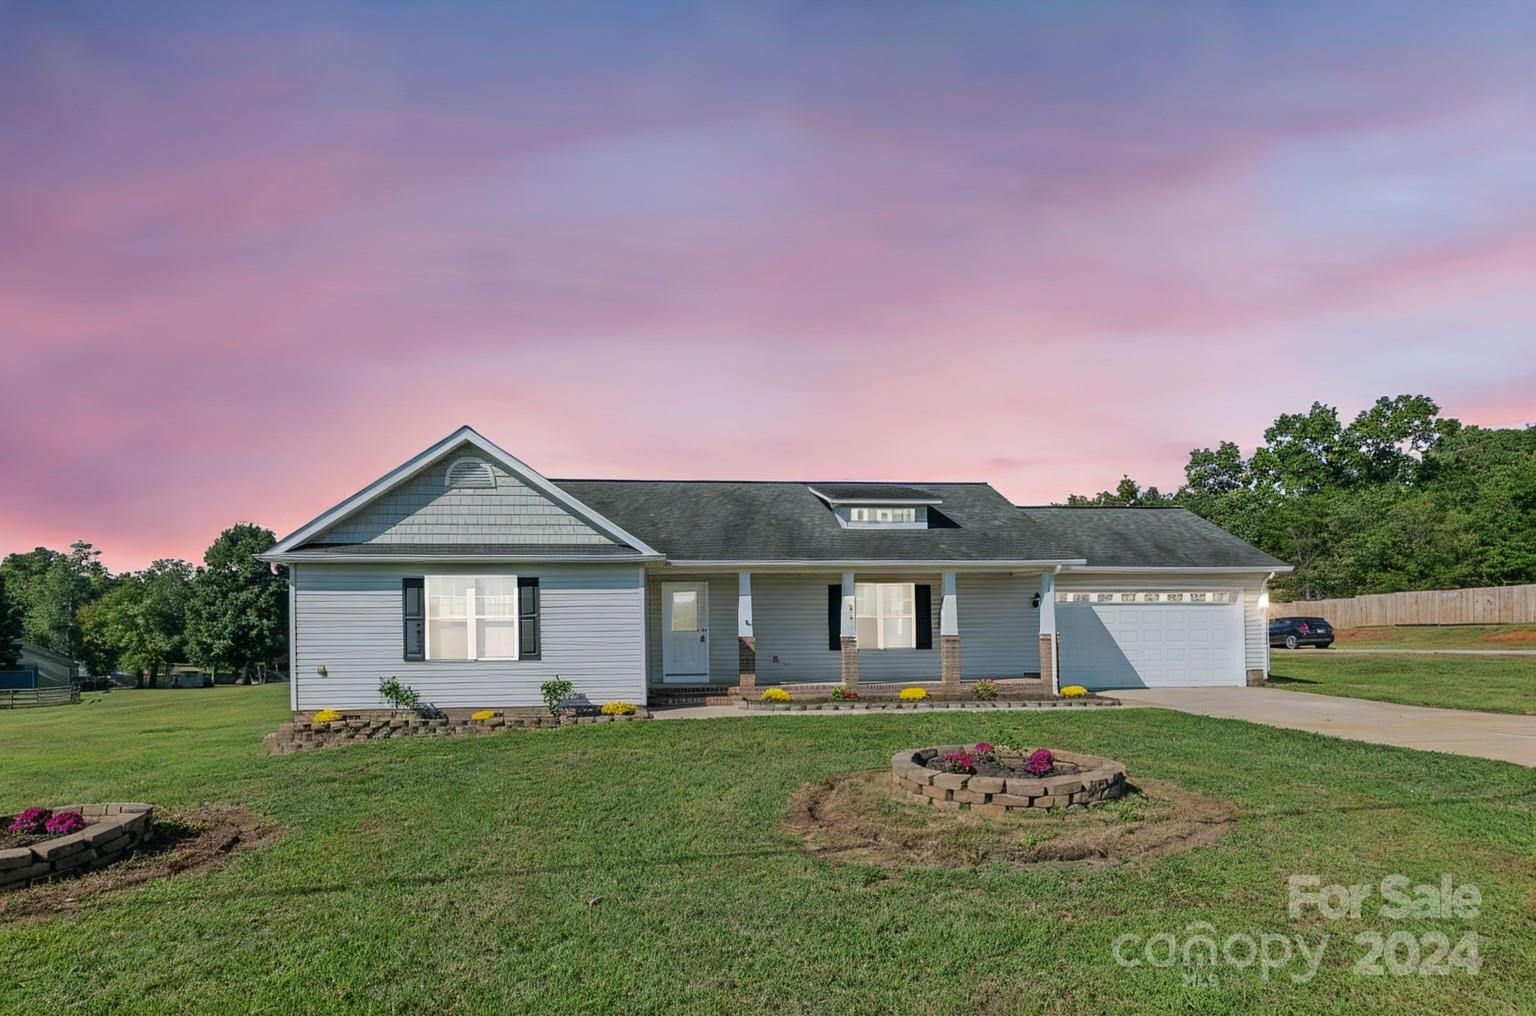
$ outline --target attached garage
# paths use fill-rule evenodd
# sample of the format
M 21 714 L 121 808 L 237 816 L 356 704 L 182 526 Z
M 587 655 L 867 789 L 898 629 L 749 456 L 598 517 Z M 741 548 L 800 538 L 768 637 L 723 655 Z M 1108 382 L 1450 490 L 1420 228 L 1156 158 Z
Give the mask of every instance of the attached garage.
M 1246 683 L 1243 596 L 1230 590 L 1139 590 L 1063 593 L 1057 604 L 1058 651 L 1063 679 L 1094 690 L 1137 687 L 1240 686 Z

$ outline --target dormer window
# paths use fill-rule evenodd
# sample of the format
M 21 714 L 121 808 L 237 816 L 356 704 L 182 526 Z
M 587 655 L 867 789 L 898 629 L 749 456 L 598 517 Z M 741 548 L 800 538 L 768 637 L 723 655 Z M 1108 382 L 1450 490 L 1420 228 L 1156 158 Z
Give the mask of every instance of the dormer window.
M 926 510 L 913 506 L 904 507 L 849 507 L 849 524 L 891 524 L 896 523 L 913 524 L 919 522 L 919 512 Z
M 846 528 L 924 529 L 930 528 L 930 506 L 941 505 L 941 499 L 928 490 L 897 484 L 853 483 L 813 484 L 808 490 L 829 505 L 840 525 Z

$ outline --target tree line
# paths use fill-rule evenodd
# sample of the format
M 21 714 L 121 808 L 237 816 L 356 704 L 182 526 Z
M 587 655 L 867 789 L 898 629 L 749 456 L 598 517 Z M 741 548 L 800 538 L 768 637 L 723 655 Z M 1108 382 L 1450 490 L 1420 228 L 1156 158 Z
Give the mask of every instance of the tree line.
M 66 552 L 40 547 L 25 553 L 10 553 L 0 563 L 0 665 L 15 665 L 20 641 L 33 643 L 79 661 L 95 676 L 121 670 L 135 673 L 151 687 L 176 664 L 189 663 L 212 672 L 230 672 L 247 679 L 285 666 L 288 650 L 288 609 L 286 568 L 272 566 L 256 557 L 274 544 L 274 533 L 253 523 L 239 523 L 222 532 L 206 551 L 200 566 L 176 559 L 158 559 L 142 570 L 113 575 L 100 561 L 100 552 L 89 543 L 77 540 Z
M 1271 586 L 1277 599 L 1309 599 L 1416 590 L 1536 583 L 1536 428 L 1482 428 L 1442 416 L 1438 405 L 1425 395 L 1384 396 L 1345 425 L 1336 408 L 1315 401 L 1308 412 L 1279 415 L 1264 434 L 1264 442 L 1247 458 L 1233 441 L 1190 451 L 1183 484 L 1172 494 L 1142 487 L 1127 474 L 1113 491 L 1068 497 L 1068 506 L 1182 506 L 1295 566 L 1293 574 L 1277 576 Z

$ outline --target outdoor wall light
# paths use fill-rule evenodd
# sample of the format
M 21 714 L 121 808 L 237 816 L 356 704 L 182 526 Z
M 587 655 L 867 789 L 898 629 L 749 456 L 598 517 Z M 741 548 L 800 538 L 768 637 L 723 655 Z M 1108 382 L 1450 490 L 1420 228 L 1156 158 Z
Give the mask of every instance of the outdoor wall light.
M 1032 608 L 1037 609 L 1040 607 L 1041 601 L 1041 594 L 1037 590 L 1032 597 L 1031 604 Z

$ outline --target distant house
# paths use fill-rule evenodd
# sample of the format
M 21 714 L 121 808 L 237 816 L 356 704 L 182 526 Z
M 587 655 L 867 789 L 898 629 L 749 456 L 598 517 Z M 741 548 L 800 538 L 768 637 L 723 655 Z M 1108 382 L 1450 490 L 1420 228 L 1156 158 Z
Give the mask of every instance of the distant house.
M 68 687 L 79 680 L 79 664 L 68 657 L 32 643 L 22 642 L 19 665 L 0 671 L 0 688 L 9 689 Z
M 439 707 L 533 706 L 543 682 L 562 676 L 589 702 L 645 701 L 650 690 L 681 684 L 750 688 L 767 684 L 961 681 L 1032 676 L 1096 688 L 1262 683 L 1268 668 L 1265 583 L 1288 566 L 1183 509 L 1019 508 L 987 483 L 550 480 L 466 426 L 311 521 L 263 556 L 290 569 L 292 709 L 377 708 L 380 678 L 397 676 Z

